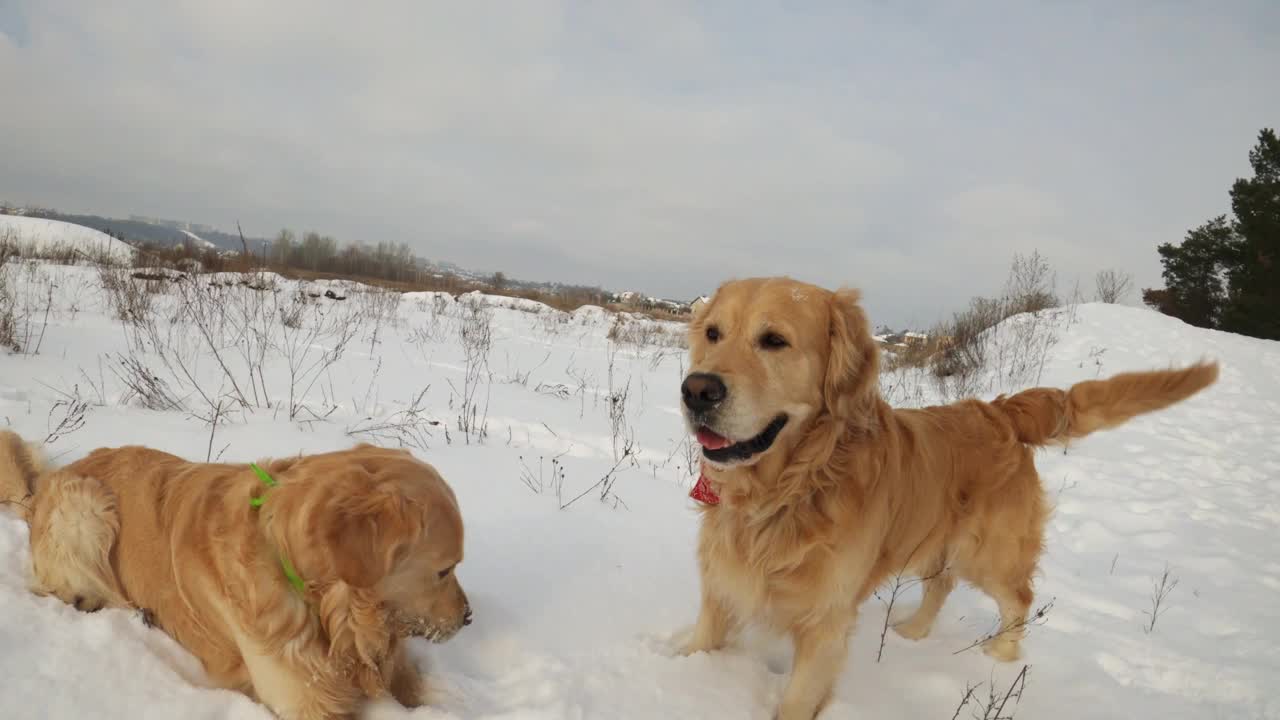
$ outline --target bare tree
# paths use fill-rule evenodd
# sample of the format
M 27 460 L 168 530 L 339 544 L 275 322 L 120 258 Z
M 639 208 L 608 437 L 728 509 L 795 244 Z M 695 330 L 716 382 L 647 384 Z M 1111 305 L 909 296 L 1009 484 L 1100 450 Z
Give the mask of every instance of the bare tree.
M 1109 269 L 1098 272 L 1095 278 L 1097 300 L 1104 303 L 1117 304 L 1122 302 L 1131 294 L 1133 287 L 1133 280 L 1131 275 L 1118 270 Z

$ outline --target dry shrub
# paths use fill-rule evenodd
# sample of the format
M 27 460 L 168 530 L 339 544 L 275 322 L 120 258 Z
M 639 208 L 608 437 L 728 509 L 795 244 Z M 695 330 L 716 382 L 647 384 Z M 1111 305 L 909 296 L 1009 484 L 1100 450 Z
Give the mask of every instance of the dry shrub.
M 81 263 L 87 263 L 93 265 L 121 265 L 121 261 L 109 252 L 107 246 L 95 247 L 86 247 L 82 244 L 65 242 L 45 243 L 24 242 L 15 231 L 10 230 L 0 234 L 0 255 L 28 260 L 43 260 L 62 265 L 75 265 Z
M 169 281 L 158 275 L 147 275 L 143 273 L 133 273 L 126 269 L 107 266 L 99 266 L 99 279 L 107 298 L 108 305 L 117 319 L 126 323 L 139 326 L 147 322 L 153 312 L 155 296 L 164 292 L 166 286 Z
M 134 266 L 140 268 L 162 267 L 185 272 L 197 273 L 202 272 L 213 273 L 231 270 L 234 263 L 234 257 L 215 248 L 205 247 L 197 247 L 193 244 L 186 244 L 167 246 L 152 244 L 137 245 Z
M 996 298 L 975 297 L 968 307 L 934 328 L 930 335 L 937 349 L 930 357 L 929 365 L 943 398 L 954 399 L 976 395 L 990 388 L 985 385 L 984 371 L 992 371 L 996 383 L 1013 387 L 1038 378 L 1049 348 L 1056 341 L 1058 324 L 1065 316 L 1055 312 L 1060 302 L 1054 290 L 1055 277 L 1046 260 L 1037 251 L 1029 256 L 1015 255 L 1003 294 Z
M 1123 302 L 1132 293 L 1133 285 L 1133 279 L 1131 275 L 1118 270 L 1102 270 L 1095 276 L 1096 296 L 1097 300 L 1104 303 L 1117 304 Z
M 12 352 L 33 355 L 39 353 L 55 304 L 55 291 L 58 286 L 56 278 L 46 271 L 43 263 L 36 261 L 7 262 L 16 255 L 0 253 L 0 347 Z
M 685 327 L 661 324 L 647 318 L 638 318 L 629 314 L 620 313 L 615 315 L 607 335 L 608 339 L 620 345 L 629 345 L 635 348 L 664 347 L 685 348 L 687 343 Z
M 116 360 L 119 368 L 113 367 L 112 372 L 124 385 L 126 389 L 120 404 L 128 405 L 136 400 L 140 406 L 150 410 L 164 411 L 184 409 L 184 403 L 176 395 L 167 381 L 147 367 L 138 357 L 132 355 L 128 356 L 117 354 Z
M 489 403 L 489 391 L 492 385 L 488 362 L 493 340 L 492 311 L 476 298 L 471 298 L 458 304 L 460 315 L 457 329 L 459 341 L 464 353 L 465 369 L 462 392 L 455 391 L 460 400 L 458 427 L 469 445 L 474 438 L 479 442 L 487 438 L 487 422 Z M 478 391 L 483 380 L 487 388 L 483 408 L 480 407 Z
M 922 342 L 911 343 L 901 346 L 881 345 L 884 369 L 891 372 L 904 368 L 917 368 L 926 366 L 933 357 L 945 344 L 944 338 L 931 334 Z
M 9 255 L 5 253 L 0 253 L 0 346 L 15 353 L 21 350 L 17 342 L 17 321 L 15 315 L 15 299 L 8 282 L 8 275 L 5 269 Z
M 303 324 L 304 314 L 310 301 L 305 291 L 299 290 L 290 303 L 279 308 L 279 312 L 282 324 L 284 327 L 292 329 L 301 329 Z

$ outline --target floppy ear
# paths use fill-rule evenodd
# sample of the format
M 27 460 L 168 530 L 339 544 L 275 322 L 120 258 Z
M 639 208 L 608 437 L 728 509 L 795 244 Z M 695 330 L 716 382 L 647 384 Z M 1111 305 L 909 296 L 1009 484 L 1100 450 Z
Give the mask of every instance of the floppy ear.
M 322 512 L 318 533 L 338 579 L 353 587 L 366 588 L 373 586 L 388 574 L 410 545 L 411 535 L 417 531 L 406 512 L 406 503 L 390 481 L 375 485 L 372 478 L 362 477 L 368 482 L 362 486 L 359 482 L 344 482 Z
M 694 338 L 701 335 L 704 330 L 702 324 L 706 316 L 710 309 L 721 295 L 721 292 L 726 285 L 730 284 L 734 280 L 728 280 L 721 284 L 717 288 L 702 305 L 694 310 L 691 318 L 687 326 L 688 330 L 688 337 L 691 346 Z
M 860 292 L 851 288 L 832 293 L 829 317 L 829 357 L 823 389 L 824 404 L 833 417 L 848 423 L 869 426 L 877 395 L 879 350 L 870 335 L 868 322 L 865 314 L 859 305 Z
M 386 665 L 392 657 L 393 642 L 386 611 L 373 591 L 355 588 L 344 584 L 336 584 L 327 588 L 320 597 L 317 611 L 329 642 L 329 654 L 331 658 L 350 662 L 358 685 L 371 697 L 375 697 L 385 690 Z

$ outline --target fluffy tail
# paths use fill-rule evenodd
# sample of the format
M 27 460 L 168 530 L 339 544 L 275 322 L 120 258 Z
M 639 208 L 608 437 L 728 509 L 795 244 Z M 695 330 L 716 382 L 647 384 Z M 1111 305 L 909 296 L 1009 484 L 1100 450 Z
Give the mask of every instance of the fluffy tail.
M 62 471 L 47 473 L 42 452 L 11 431 L 0 431 L 0 507 L 9 507 L 31 525 L 31 544 L 34 581 L 31 590 L 39 595 L 53 595 L 81 610 L 92 611 L 105 606 L 131 607 L 121 589 L 110 561 L 110 554 L 119 532 L 120 520 L 115 497 L 108 488 L 92 478 L 73 475 Z M 37 480 L 40 484 L 40 503 L 36 503 Z
M 43 456 L 37 448 L 28 444 L 14 432 L 5 430 L 0 432 L 0 508 L 8 508 L 17 513 L 19 517 L 29 522 L 31 518 L 36 479 L 44 469 L 45 464 Z
M 1218 363 L 1199 363 L 1179 370 L 1122 373 L 1104 380 L 1095 380 L 1078 383 L 1067 390 L 1048 388 L 1034 388 L 1009 396 L 1001 396 L 992 403 L 1009 417 L 1021 442 L 1038 446 L 1063 443 L 1071 439 L 1080 438 L 1096 431 L 1115 427 L 1139 415 L 1162 409 L 1188 398 L 1215 382 L 1219 373 Z

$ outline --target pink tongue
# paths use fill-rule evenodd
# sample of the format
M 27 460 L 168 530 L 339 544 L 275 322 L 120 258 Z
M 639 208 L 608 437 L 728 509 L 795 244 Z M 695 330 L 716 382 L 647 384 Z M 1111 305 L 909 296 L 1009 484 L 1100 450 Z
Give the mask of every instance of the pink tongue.
M 726 447 L 730 444 L 727 439 L 705 428 L 700 428 L 697 432 L 697 441 L 704 447 L 711 450 L 720 449 Z

